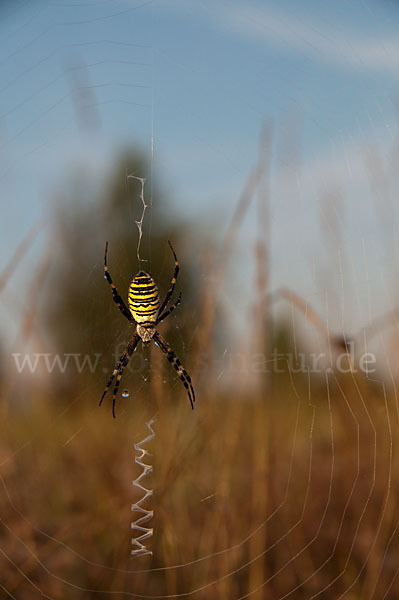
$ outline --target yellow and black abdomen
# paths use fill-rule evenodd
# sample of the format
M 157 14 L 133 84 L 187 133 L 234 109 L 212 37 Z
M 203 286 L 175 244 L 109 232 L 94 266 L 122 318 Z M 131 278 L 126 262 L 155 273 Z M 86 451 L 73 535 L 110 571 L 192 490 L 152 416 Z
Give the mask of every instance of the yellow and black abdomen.
M 151 276 L 141 270 L 133 279 L 130 285 L 128 295 L 128 305 L 133 317 L 137 323 L 151 322 L 155 322 L 159 308 L 159 295 L 157 286 Z

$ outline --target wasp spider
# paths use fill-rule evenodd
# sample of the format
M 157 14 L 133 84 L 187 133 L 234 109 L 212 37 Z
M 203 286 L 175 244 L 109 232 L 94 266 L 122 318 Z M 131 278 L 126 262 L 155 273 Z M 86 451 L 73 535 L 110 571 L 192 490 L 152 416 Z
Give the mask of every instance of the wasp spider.
M 194 408 L 195 396 L 190 376 L 183 367 L 179 359 L 167 342 L 157 331 L 156 326 L 166 318 L 181 302 L 181 293 L 173 304 L 169 305 L 175 286 L 179 270 L 179 264 L 174 250 L 170 242 L 168 242 L 175 260 L 175 267 L 170 287 L 162 303 L 160 304 L 157 285 L 151 276 L 142 270 L 134 277 L 129 287 L 128 298 L 128 308 L 125 304 L 112 280 L 107 264 L 107 255 L 108 243 L 106 241 L 104 257 L 104 276 L 111 287 L 113 298 L 119 310 L 131 323 L 136 325 L 135 333 L 129 342 L 126 349 L 120 357 L 108 381 L 99 403 L 100 407 L 115 378 L 113 394 L 113 404 L 112 411 L 115 419 L 115 402 L 123 372 L 140 341 L 145 346 L 153 340 L 166 356 L 168 360 L 177 372 L 187 391 L 192 409 Z

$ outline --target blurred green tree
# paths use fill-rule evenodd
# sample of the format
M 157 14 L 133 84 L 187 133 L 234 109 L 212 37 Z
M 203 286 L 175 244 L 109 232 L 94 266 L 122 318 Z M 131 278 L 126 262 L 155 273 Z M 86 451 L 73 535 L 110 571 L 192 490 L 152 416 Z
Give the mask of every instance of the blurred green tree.
M 174 267 L 174 260 L 167 243 L 169 238 L 175 247 L 181 267 L 175 295 L 182 289 L 182 306 L 160 327 L 161 332 L 167 330 L 167 338 L 184 362 L 186 355 L 185 350 L 193 339 L 192 323 L 198 310 L 196 285 L 191 273 L 190 257 L 183 252 L 190 242 L 186 224 L 173 212 L 169 212 L 170 207 L 164 196 L 149 179 L 149 165 L 143 156 L 133 151 L 127 151 L 119 157 L 103 190 L 94 189 L 87 185 L 87 172 L 76 173 L 68 182 L 56 214 L 56 240 L 45 308 L 45 327 L 54 351 L 62 355 L 66 353 L 79 354 L 82 362 L 87 355 L 94 364 L 96 354 L 100 356 L 94 374 L 86 366 L 80 375 L 75 372 L 71 378 L 63 376 L 57 383 L 59 393 L 88 384 L 90 378 L 93 387 L 104 388 L 106 376 L 102 371 L 113 368 L 116 356 L 122 352 L 134 330 L 120 313 L 113 301 L 110 288 L 103 278 L 103 261 L 105 241 L 109 242 L 108 263 L 112 277 L 121 296 L 126 300 L 128 287 L 132 278 L 141 268 L 151 274 L 159 286 L 161 299 L 169 287 Z M 144 194 L 148 207 L 145 214 L 140 254 L 140 258 L 145 259 L 140 266 L 137 257 L 138 230 L 135 221 L 140 219 L 143 207 L 140 199 L 141 181 L 127 177 L 128 173 L 146 179 Z

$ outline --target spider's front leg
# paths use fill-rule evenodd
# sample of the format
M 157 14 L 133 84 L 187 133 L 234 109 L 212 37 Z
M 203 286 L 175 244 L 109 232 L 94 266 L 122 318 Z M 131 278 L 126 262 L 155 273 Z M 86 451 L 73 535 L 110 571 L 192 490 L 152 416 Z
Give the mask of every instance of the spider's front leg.
M 116 418 L 115 411 L 116 398 L 123 372 L 136 348 L 141 338 L 136 334 L 133 338 L 129 343 L 127 347 L 125 352 L 121 355 L 119 360 L 116 365 L 107 383 L 104 391 L 99 402 L 100 407 L 105 396 L 109 390 L 116 375 L 117 376 L 113 392 L 113 396 L 112 400 L 113 408 L 112 406 L 113 417 Z
M 166 355 L 166 357 L 178 374 L 183 384 L 186 389 L 190 402 L 192 410 L 194 409 L 195 395 L 194 389 L 189 375 L 174 352 L 170 346 L 162 336 L 156 331 L 153 337 L 155 342 Z

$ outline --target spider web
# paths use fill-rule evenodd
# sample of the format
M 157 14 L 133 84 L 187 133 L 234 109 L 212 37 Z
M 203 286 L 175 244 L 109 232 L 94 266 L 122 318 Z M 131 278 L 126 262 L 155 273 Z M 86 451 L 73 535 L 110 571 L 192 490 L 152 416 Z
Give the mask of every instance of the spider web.
M 215 104 L 215 122 L 207 124 L 207 112 L 185 104 L 187 89 L 180 87 L 181 100 L 166 84 L 153 56 L 183 75 L 188 86 L 227 93 L 234 84 L 234 71 L 218 72 L 223 88 L 202 60 L 169 51 L 156 25 L 167 16 L 160 2 L 11 2 L 2 9 L 5 29 L 3 68 L 2 181 L 4 197 L 17 198 L 7 206 L 7 222 L 19 225 L 4 232 L 4 266 L 0 273 L 3 320 L 9 321 L 5 338 L 7 373 L 2 375 L 4 413 L 0 459 L 1 505 L 0 586 L 8 598 L 64 597 L 209 598 L 397 598 L 399 524 L 396 469 L 399 410 L 397 391 L 397 310 L 394 277 L 399 265 L 395 206 L 397 134 L 384 98 L 375 96 L 376 111 L 369 116 L 374 134 L 357 146 L 349 133 L 334 141 L 331 155 L 312 169 L 301 166 L 300 145 L 313 135 L 311 128 L 301 134 L 298 114 L 282 127 L 265 127 L 257 155 L 244 162 L 242 149 L 234 152 L 221 109 Z M 53 412 L 39 411 L 34 422 L 25 423 L 23 402 L 15 407 L 10 400 L 22 387 L 24 399 L 41 406 L 33 381 L 18 374 L 12 355 L 26 338 L 34 345 L 45 334 L 35 317 L 56 241 L 51 230 L 48 243 L 36 223 L 42 216 L 41 189 L 52 184 L 75 151 L 95 178 L 111 157 L 107 145 L 114 138 L 132 137 L 148 148 L 152 170 L 165 163 L 194 205 L 209 195 L 210 203 L 196 213 L 177 201 L 173 208 L 200 222 L 220 210 L 224 229 L 209 223 L 212 259 L 196 265 L 206 279 L 191 339 L 179 334 L 179 317 L 173 316 L 171 331 L 181 337 L 185 360 L 205 347 L 222 314 L 232 333 L 216 345 L 205 370 L 196 370 L 199 395 L 195 413 L 186 410 L 179 380 L 161 381 L 161 401 L 151 451 L 154 464 L 155 514 L 153 555 L 129 560 L 127 529 L 134 477 L 132 441 L 147 436 L 149 382 L 140 374 L 133 379 L 139 403 L 135 414 L 126 403 L 119 410 L 116 428 L 105 414 L 79 412 L 82 403 L 98 394 L 95 381 Z M 308 45 L 300 41 L 306 22 L 291 12 L 267 14 L 256 2 L 241 10 L 235 3 L 168 4 L 173 19 L 210 20 L 225 28 L 273 37 L 276 44 L 298 49 L 304 60 L 301 73 L 307 77 L 312 44 L 339 63 L 339 41 L 323 36 L 323 18 Z M 264 113 L 264 70 L 258 70 L 237 101 L 237 114 Z M 166 145 L 168 114 L 165 108 L 175 103 L 184 126 L 192 126 L 185 140 L 186 163 L 176 147 Z M 359 356 L 372 352 L 378 359 L 367 372 L 359 371 Z M 143 177 L 133 174 L 141 183 L 143 214 L 139 221 L 138 260 L 146 205 Z M 267 75 L 269 94 L 284 97 L 283 77 L 270 86 L 270 71 Z M 203 144 L 215 165 L 203 164 L 192 149 Z M 91 506 L 84 503 L 85 485 L 81 473 L 92 479 Z M 386 21 L 381 9 L 370 3 L 364 5 L 372 17 Z M 356 45 L 349 54 L 350 62 L 367 60 Z M 352 363 L 341 340 L 356 343 Z M 144 356 L 151 376 L 158 372 L 152 356 Z M 356 71 L 357 83 L 364 89 L 371 81 Z M 190 247 L 187 243 L 180 263 L 190 263 Z M 37 177 L 41 164 L 55 177 Z M 376 131 L 377 114 L 383 117 L 384 133 Z M 162 164 L 165 148 L 177 156 Z M 26 303 L 19 292 L 30 280 Z M 323 355 L 314 370 L 310 354 Z M 102 272 L 100 256 L 90 275 Z M 277 340 L 285 333 L 291 340 L 288 346 Z M 191 191 L 192 180 L 202 180 L 198 190 Z M 61 388 L 59 377 L 47 380 Z M 363 198 L 362 208 L 350 195 Z M 287 329 L 277 329 L 284 316 Z M 81 374 L 67 374 L 78 383 Z M 191 172 L 185 180 L 182 164 Z M 69 134 L 76 127 L 79 141 Z M 119 280 L 118 264 L 111 270 Z M 168 271 L 170 256 L 162 262 Z M 397 52 L 396 44 L 385 55 Z

